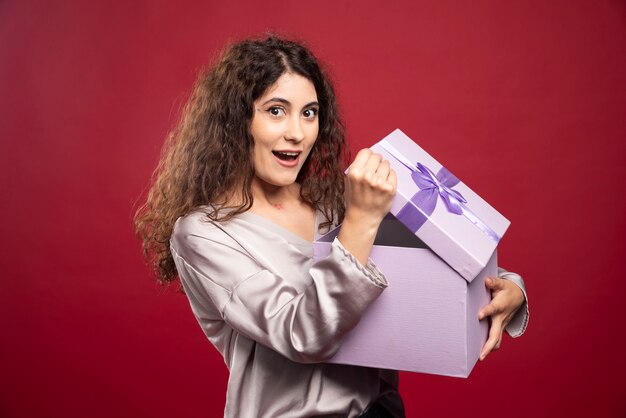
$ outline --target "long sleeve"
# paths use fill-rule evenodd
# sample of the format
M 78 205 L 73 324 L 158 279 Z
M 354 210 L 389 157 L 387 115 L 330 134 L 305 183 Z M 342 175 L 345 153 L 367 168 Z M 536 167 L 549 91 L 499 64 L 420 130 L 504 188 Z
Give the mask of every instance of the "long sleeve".
M 520 336 L 525 332 L 529 319 L 529 313 L 527 292 L 526 291 L 524 282 L 521 276 L 513 272 L 509 272 L 502 268 L 498 268 L 498 277 L 504 279 L 509 280 L 516 284 L 523 292 L 525 299 L 524 303 L 517 312 L 505 329 L 510 336 L 515 338 Z
M 212 312 L 221 318 L 214 317 L 216 324 L 220 319 L 235 331 L 297 362 L 318 362 L 329 358 L 338 350 L 341 337 L 358 323 L 363 311 L 383 290 L 387 283 L 383 275 L 371 262 L 364 267 L 335 240 L 329 257 L 316 263 L 295 251 L 288 264 L 284 262 L 284 254 L 272 260 L 272 251 L 285 251 L 285 242 L 271 242 L 277 237 L 263 237 L 263 242 L 255 242 L 256 236 L 245 229 L 229 228 L 227 232 L 216 223 L 206 222 L 198 216 L 188 216 L 177 221 L 170 243 L 179 274 L 197 316 L 209 316 L 206 312 Z M 209 301 L 211 306 L 200 309 L 199 304 Z

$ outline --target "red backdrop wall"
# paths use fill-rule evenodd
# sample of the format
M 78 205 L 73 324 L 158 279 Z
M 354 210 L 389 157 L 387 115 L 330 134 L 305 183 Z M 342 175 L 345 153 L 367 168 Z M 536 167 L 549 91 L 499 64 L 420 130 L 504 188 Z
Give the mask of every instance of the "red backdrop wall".
M 531 322 L 527 334 L 518 340 L 506 339 L 501 350 L 476 367 L 468 380 L 403 373 L 401 385 L 409 416 L 568 416 L 625 417 L 624 376 L 626 370 L 624 324 L 624 239 L 626 228 L 626 4 L 622 1 L 437 2 L 415 1 L 252 2 L 216 1 L 4 1 L 0 3 L 0 259 L 3 272 L 0 293 L 0 415 L 4 417 L 213 417 L 222 414 L 227 374 L 223 360 L 201 333 L 183 295 L 161 289 L 151 280 L 132 230 L 132 215 L 140 195 L 146 190 L 163 141 L 198 72 L 229 41 L 270 30 L 306 40 L 333 73 L 353 150 L 369 145 L 399 126 L 510 219 L 513 224 L 501 245 L 501 264 L 525 276 L 530 296 Z

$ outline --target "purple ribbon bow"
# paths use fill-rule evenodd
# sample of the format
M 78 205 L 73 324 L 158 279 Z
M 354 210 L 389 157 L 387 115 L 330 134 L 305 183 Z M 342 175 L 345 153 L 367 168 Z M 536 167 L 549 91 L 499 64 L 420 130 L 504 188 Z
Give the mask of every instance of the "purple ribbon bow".
M 399 162 L 411 171 L 411 178 L 419 189 L 400 210 L 396 216 L 402 223 L 414 233 L 424 224 L 434 211 L 440 196 L 449 212 L 456 215 L 463 215 L 488 236 L 498 242 L 500 238 L 494 231 L 477 217 L 466 205 L 467 201 L 460 193 L 452 188 L 459 183 L 459 179 L 443 167 L 435 174 L 426 166 L 418 162 L 413 167 L 389 142 L 383 141 L 380 145 Z

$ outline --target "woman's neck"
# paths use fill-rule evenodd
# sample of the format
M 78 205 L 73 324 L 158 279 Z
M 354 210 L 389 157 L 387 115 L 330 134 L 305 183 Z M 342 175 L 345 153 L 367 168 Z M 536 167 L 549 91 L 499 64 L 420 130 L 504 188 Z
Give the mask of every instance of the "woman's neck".
M 254 200 L 251 211 L 290 231 L 308 241 L 312 241 L 314 237 L 315 223 L 315 211 L 312 206 L 300 198 L 300 185 L 297 183 L 282 187 L 273 186 L 255 179 L 252 184 L 252 193 Z
M 301 205 L 300 192 L 300 186 L 297 182 L 287 186 L 275 186 L 257 179 L 253 179 L 251 187 L 252 195 L 254 199 L 253 207 L 260 208 L 272 208 L 280 210 L 297 205 Z

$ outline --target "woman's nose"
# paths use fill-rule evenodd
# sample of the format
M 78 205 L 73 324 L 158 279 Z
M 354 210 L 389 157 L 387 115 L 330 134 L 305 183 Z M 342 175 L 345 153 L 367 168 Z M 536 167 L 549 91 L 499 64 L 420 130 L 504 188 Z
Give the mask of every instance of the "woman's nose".
M 302 121 L 300 117 L 293 117 L 289 119 L 286 133 L 285 134 L 287 140 L 298 142 L 302 141 L 304 138 L 304 130 L 302 125 Z

